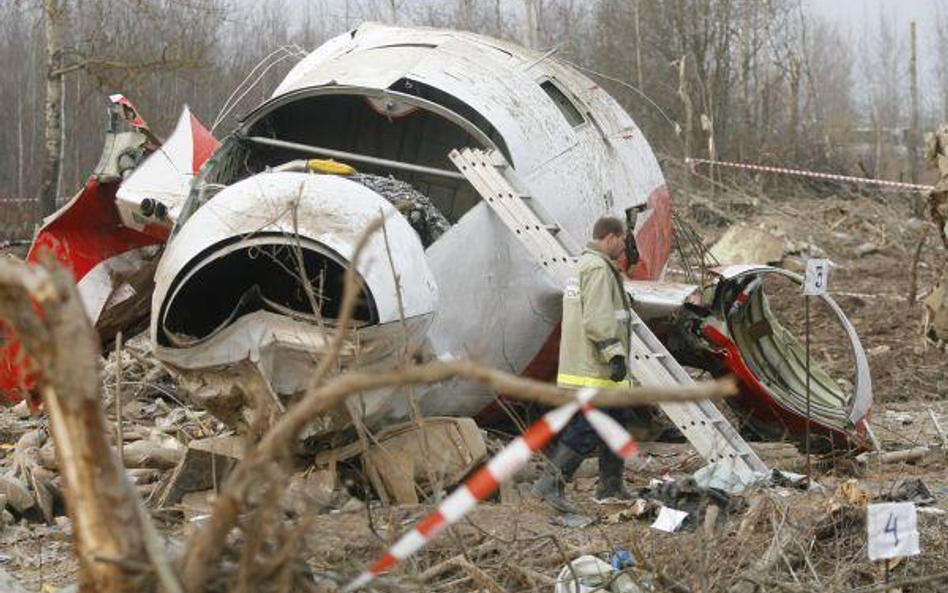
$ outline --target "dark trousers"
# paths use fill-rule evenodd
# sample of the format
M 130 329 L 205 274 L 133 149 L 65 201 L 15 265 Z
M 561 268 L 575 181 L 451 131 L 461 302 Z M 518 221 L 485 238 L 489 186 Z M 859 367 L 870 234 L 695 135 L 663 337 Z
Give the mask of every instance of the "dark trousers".
M 608 448 L 589 423 L 585 416 L 581 413 L 577 413 L 562 431 L 560 438 L 560 442 L 584 457 L 589 455 L 600 446 L 604 449 Z M 626 420 L 626 408 L 604 408 L 601 410 L 625 427 Z

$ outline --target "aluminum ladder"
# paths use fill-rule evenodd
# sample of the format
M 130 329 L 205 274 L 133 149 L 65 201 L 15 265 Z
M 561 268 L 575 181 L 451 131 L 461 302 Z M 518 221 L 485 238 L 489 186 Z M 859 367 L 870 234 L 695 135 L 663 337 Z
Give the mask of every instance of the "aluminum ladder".
M 574 243 L 558 225 L 547 217 L 545 222 L 530 204 L 531 198 L 517 189 L 518 184 L 513 170 L 499 152 L 467 148 L 451 151 L 449 158 L 500 219 L 541 265 L 562 287 L 573 272 L 576 259 L 570 252 Z M 721 466 L 758 472 L 767 470 L 766 466 L 712 402 L 706 401 L 660 404 L 662 410 L 708 463 L 720 462 Z M 633 377 L 643 386 L 691 385 L 695 383 L 643 321 L 632 310 L 629 370 Z

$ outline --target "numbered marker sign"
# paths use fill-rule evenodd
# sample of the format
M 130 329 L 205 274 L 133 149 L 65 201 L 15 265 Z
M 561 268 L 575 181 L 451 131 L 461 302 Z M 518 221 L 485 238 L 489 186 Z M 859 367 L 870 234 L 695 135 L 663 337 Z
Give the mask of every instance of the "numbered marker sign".
M 874 561 L 916 555 L 920 553 L 919 538 L 917 527 L 917 514 L 915 504 L 911 502 L 871 504 L 867 508 L 868 544 L 868 551 L 869 559 Z
M 827 292 L 828 276 L 831 263 L 829 259 L 822 258 L 808 259 L 806 270 L 804 288 L 804 295 L 811 296 L 823 295 Z

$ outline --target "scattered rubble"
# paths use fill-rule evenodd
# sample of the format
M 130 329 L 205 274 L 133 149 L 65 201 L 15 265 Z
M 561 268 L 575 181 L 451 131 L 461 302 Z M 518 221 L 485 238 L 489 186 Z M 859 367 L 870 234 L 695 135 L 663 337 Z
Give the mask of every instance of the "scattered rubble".
M 767 231 L 742 224 L 738 224 L 730 227 L 718 241 L 710 248 L 710 254 L 719 265 L 752 263 L 763 264 L 780 264 L 787 250 L 785 242 Z
M 767 484 L 752 485 L 740 475 L 741 491 L 732 493 L 694 475 L 703 465 L 686 443 L 640 443 L 640 454 L 628 463 L 626 476 L 640 497 L 627 504 L 597 505 L 591 502 L 597 474 L 594 459 L 584 463 L 571 487 L 589 525 L 582 527 L 557 517 L 528 495 L 539 461 L 524 470 L 495 501 L 479 506 L 466 521 L 421 554 L 412 569 L 387 575 L 379 587 L 448 591 L 551 590 L 573 581 L 578 559 L 600 571 L 629 576 L 631 591 L 847 590 L 883 582 L 884 568 L 865 560 L 865 505 L 881 501 L 911 501 L 920 506 L 919 525 L 924 555 L 888 568 L 893 583 L 913 581 L 910 591 L 936 591 L 943 585 L 923 579 L 944 571 L 943 560 L 948 551 L 943 514 L 948 505 L 944 435 L 932 418 L 945 417 L 946 365 L 943 351 L 915 349 L 921 307 L 905 301 L 906 274 L 900 258 L 912 248 L 914 233 L 869 196 L 848 196 L 788 203 L 770 196 L 745 212 L 754 228 L 782 228 L 779 240 L 789 254 L 827 252 L 839 265 L 833 287 L 852 311 L 874 362 L 876 391 L 883 403 L 871 422 L 884 448 L 853 462 L 830 456 L 814 460 L 816 488 L 807 488 L 805 457 L 789 443 L 752 443 L 767 465 L 784 470 L 768 477 Z M 372 436 L 388 448 L 387 455 L 374 444 L 317 458 L 319 463 L 297 467 L 275 502 L 277 514 L 243 518 L 249 526 L 267 520 L 273 529 L 285 529 L 287 546 L 267 558 L 278 566 L 278 553 L 298 551 L 313 582 L 327 591 L 337 588 L 428 512 L 425 502 L 444 493 L 491 449 L 510 438 L 471 432 L 456 424 L 433 425 L 425 456 L 419 438 L 399 443 L 397 430 Z M 187 397 L 151 356 L 147 342 L 139 337 L 108 356 L 104 368 L 103 401 L 111 427 L 116 425 L 114 374 L 121 367 L 123 450 L 129 477 L 161 520 L 165 534 L 174 538 L 206 522 L 229 471 L 245 456 L 247 443 L 208 414 L 185 405 Z M 43 420 L 23 405 L 0 410 L 0 590 L 49 590 L 75 581 L 75 561 L 70 553 L 72 526 L 64 516 L 59 465 Z M 945 249 L 928 245 L 920 262 L 921 285 L 932 286 L 942 267 Z M 682 527 L 666 534 L 650 527 L 663 508 L 688 512 Z M 358 473 L 370 465 L 381 469 L 379 479 L 390 500 L 384 504 Z M 737 217 L 730 208 L 706 224 L 720 231 Z M 831 365 L 832 346 L 820 345 L 814 350 Z M 937 288 L 925 303 L 945 300 Z M 629 560 L 614 562 L 627 547 Z M 425 467 L 435 470 L 434 488 Z M 814 214 L 812 222 L 802 217 L 802 210 Z M 399 450 L 395 464 L 385 457 Z
M 691 218 L 704 225 L 719 228 L 729 226 L 733 221 L 728 215 L 709 201 L 701 199 L 691 200 L 688 207 Z

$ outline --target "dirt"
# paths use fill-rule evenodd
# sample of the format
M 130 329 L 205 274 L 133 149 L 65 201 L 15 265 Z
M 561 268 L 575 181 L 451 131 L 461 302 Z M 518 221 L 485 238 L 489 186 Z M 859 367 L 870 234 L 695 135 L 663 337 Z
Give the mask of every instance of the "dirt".
M 808 492 L 779 486 L 763 490 L 768 510 L 752 529 L 739 534 L 743 511 L 723 519 L 712 538 L 698 530 L 671 534 L 649 529 L 653 516 L 612 521 L 619 509 L 592 503 L 596 471 L 584 469 L 569 491 L 596 523 L 580 530 L 553 525 L 554 512 L 527 496 L 531 480 L 522 480 L 510 500 L 480 505 L 470 516 L 381 583 L 384 590 L 466 591 L 487 588 L 457 567 L 437 572 L 424 584 L 416 576 L 451 557 L 465 555 L 505 590 L 553 590 L 548 581 L 535 581 L 535 574 L 553 580 L 566 560 L 583 552 L 608 554 L 618 548 L 629 549 L 641 564 L 633 572 L 638 580 L 679 581 L 693 591 L 726 591 L 761 557 L 783 525 L 799 530 L 780 562 L 765 575 L 765 590 L 825 590 L 832 587 L 844 589 L 881 582 L 881 567 L 866 559 L 864 513 L 838 496 L 837 487 L 852 476 L 875 499 L 902 478 L 920 478 L 936 496 L 934 508 L 948 509 L 948 464 L 943 452 L 936 451 L 919 462 L 857 470 L 852 464 L 817 465 L 819 489 Z M 907 302 L 915 249 L 925 231 L 925 223 L 913 218 L 913 199 L 903 194 L 844 192 L 837 187 L 830 196 L 826 188 L 763 193 L 728 187 L 712 197 L 708 191 L 676 192 L 676 208 L 709 245 L 726 229 L 719 216 L 766 229 L 784 238 L 790 250 L 782 265 L 799 272 L 807 255 L 827 256 L 836 264 L 830 275 L 830 292 L 856 326 L 870 361 L 875 401 L 871 425 L 886 448 L 892 450 L 940 442 L 928 412 L 933 410 L 948 429 L 948 354 L 921 338 L 922 304 Z M 382 554 L 388 544 L 424 516 L 431 506 L 384 508 L 376 503 L 351 510 L 309 515 L 300 547 L 310 574 L 316 574 L 316 591 L 352 577 Z M 69 522 L 51 526 L 22 518 L 0 530 L 0 565 L 31 591 L 48 591 L 75 581 L 77 568 L 69 549 Z M 922 554 L 892 568 L 892 580 L 944 571 L 948 545 L 946 515 L 924 513 L 919 517 Z M 686 446 L 657 444 L 628 465 L 629 488 L 645 489 L 651 480 L 668 476 L 683 479 L 695 461 Z M 827 312 L 814 305 L 812 320 L 814 357 L 833 372 L 845 376 L 851 364 L 838 329 L 832 329 Z M 946 251 L 934 232 L 929 232 L 918 263 L 918 294 L 924 296 L 946 265 Z M 0 411 L 0 471 L 10 462 L 11 446 L 26 424 L 8 409 Z M 780 300 L 781 316 L 795 332 L 802 330 L 803 300 L 792 294 Z M 784 449 L 770 464 L 800 472 L 803 457 Z M 161 523 L 165 535 L 180 542 L 195 528 L 193 523 Z M 711 201 L 717 218 L 693 218 L 692 204 Z M 917 584 L 910 591 L 936 591 L 940 583 Z

